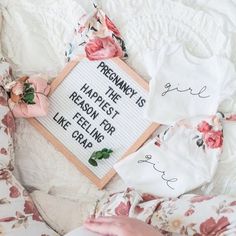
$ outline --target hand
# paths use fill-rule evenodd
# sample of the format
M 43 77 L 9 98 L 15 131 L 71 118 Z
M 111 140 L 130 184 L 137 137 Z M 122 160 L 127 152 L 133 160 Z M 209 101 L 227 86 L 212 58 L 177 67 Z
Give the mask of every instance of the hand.
M 88 230 L 107 236 L 158 236 L 162 236 L 162 235 L 158 230 L 147 224 L 141 221 L 134 219 L 121 216 L 123 217 L 102 217 L 95 219 L 87 219 L 84 225 Z

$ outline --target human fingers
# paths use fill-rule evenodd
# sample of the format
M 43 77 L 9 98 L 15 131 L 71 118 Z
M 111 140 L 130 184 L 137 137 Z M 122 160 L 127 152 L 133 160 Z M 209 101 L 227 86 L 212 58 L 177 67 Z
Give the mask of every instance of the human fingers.
M 84 223 L 84 227 L 93 232 L 98 233 L 103 235 L 118 236 L 120 231 L 118 226 L 115 224 L 105 222 L 101 222 L 91 221 L 90 222 L 86 222 Z
M 91 217 L 93 218 L 88 218 L 85 222 L 89 223 L 90 222 L 104 223 L 102 222 L 106 223 L 111 223 L 115 221 L 116 221 L 116 222 L 121 220 L 123 217 L 117 216 L 103 216 L 101 217 L 95 218 Z

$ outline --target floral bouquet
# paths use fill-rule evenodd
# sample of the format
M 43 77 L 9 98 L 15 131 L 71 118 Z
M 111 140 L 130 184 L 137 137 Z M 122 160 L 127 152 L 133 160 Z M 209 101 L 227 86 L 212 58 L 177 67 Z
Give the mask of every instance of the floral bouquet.
M 26 117 L 26 118 L 43 116 L 47 115 L 49 105 L 47 96 L 50 91 L 50 86 L 47 82 L 47 77 L 44 75 L 38 74 L 34 75 L 27 77 L 28 76 L 23 77 L 18 80 L 11 82 L 8 86 L 10 89 L 10 97 L 8 103 L 15 117 Z

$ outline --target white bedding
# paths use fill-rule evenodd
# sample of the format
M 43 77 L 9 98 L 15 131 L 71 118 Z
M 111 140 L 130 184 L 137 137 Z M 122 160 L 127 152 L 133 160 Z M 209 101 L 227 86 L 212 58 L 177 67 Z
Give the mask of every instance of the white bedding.
M 64 67 L 64 45 L 73 30 L 73 26 L 83 12 L 83 10 L 71 0 L 64 1 L 60 0 L 42 0 L 38 3 L 32 0 L 3 0 L 2 4 L 6 6 L 11 2 L 13 11 L 3 9 L 6 18 L 14 18 L 10 25 L 4 25 L 4 32 L 2 38 L 4 52 L 14 64 L 17 74 L 21 75 L 33 72 L 44 72 L 54 75 Z M 235 30 L 232 21 L 236 22 L 235 16 L 229 13 L 231 21 L 229 25 L 224 25 L 218 20 L 214 23 L 215 15 L 211 15 L 210 5 L 199 5 L 201 1 L 187 0 L 182 2 L 190 4 L 196 8 L 204 8 L 209 10 L 204 19 L 212 24 L 204 24 L 204 27 L 211 28 L 213 23 L 217 25 L 215 33 L 211 35 L 211 31 L 198 32 L 193 28 L 192 33 L 186 36 L 183 31 L 177 31 L 175 18 L 170 19 L 172 29 L 167 27 L 165 15 L 157 15 L 153 5 L 164 2 L 161 0 L 102 0 L 102 6 L 105 11 L 117 25 L 125 39 L 129 56 L 127 63 L 131 66 L 146 79 L 148 79 L 142 60 L 142 56 L 145 51 L 158 49 L 163 41 L 163 36 L 167 36 L 164 40 L 175 38 L 184 41 L 192 52 L 200 56 L 207 57 L 214 53 L 224 52 L 236 62 L 236 52 L 228 50 L 228 47 L 233 42 L 229 40 L 229 35 L 225 35 L 225 27 L 231 27 L 230 31 Z M 65 159 L 60 153 L 29 125 L 27 121 L 20 119 L 16 122 L 18 128 L 16 142 L 16 174 L 24 185 L 42 190 L 59 196 L 82 201 L 90 195 L 99 197 L 100 193 L 90 181 L 78 172 L 76 168 Z M 236 194 L 235 182 L 236 178 L 232 162 L 236 162 L 235 144 L 236 136 L 229 138 L 229 144 L 226 139 L 230 152 L 223 154 L 229 159 L 220 165 L 218 174 L 215 178 L 210 187 L 203 191 L 214 193 L 227 193 Z M 117 191 L 124 188 L 123 182 L 116 176 L 108 186 L 107 191 Z M 77 0 L 86 10 L 91 9 L 90 1 Z M 235 107 L 232 101 L 224 105 L 223 109 L 227 111 L 231 110 Z M 236 134 L 236 125 L 230 126 L 229 131 Z M 236 8 L 236 4 L 231 0 L 227 1 Z M 15 34 L 11 34 L 13 27 L 16 27 Z M 173 15 L 178 14 L 172 7 Z M 209 3 L 214 1 L 204 1 Z M 24 4 L 24 10 L 21 9 Z M 200 17 L 202 13 L 195 18 Z M 194 26 L 192 22 L 188 23 Z

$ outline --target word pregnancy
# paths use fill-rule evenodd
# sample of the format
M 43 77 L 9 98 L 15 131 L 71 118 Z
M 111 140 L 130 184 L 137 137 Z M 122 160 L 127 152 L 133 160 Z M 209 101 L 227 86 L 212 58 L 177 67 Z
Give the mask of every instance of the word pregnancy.
M 168 175 L 165 170 L 162 170 L 158 168 L 158 164 L 157 160 L 155 164 L 155 162 L 152 162 L 152 155 L 145 155 L 145 159 L 143 160 L 139 160 L 138 163 L 141 164 L 145 163 L 150 165 L 151 167 L 152 165 L 153 170 L 154 170 L 159 174 L 160 174 L 162 179 L 170 189 L 174 190 L 174 186 L 173 188 L 172 183 L 176 182 L 179 180 L 176 178 L 169 178 Z
M 138 96 L 138 92 L 133 88 L 125 81 L 111 68 L 104 62 L 102 61 L 97 67 L 101 73 L 105 75 L 105 77 L 109 79 L 121 92 L 130 98 L 135 100 L 137 105 L 140 107 L 143 107 L 146 102 L 146 100 L 140 96 Z

